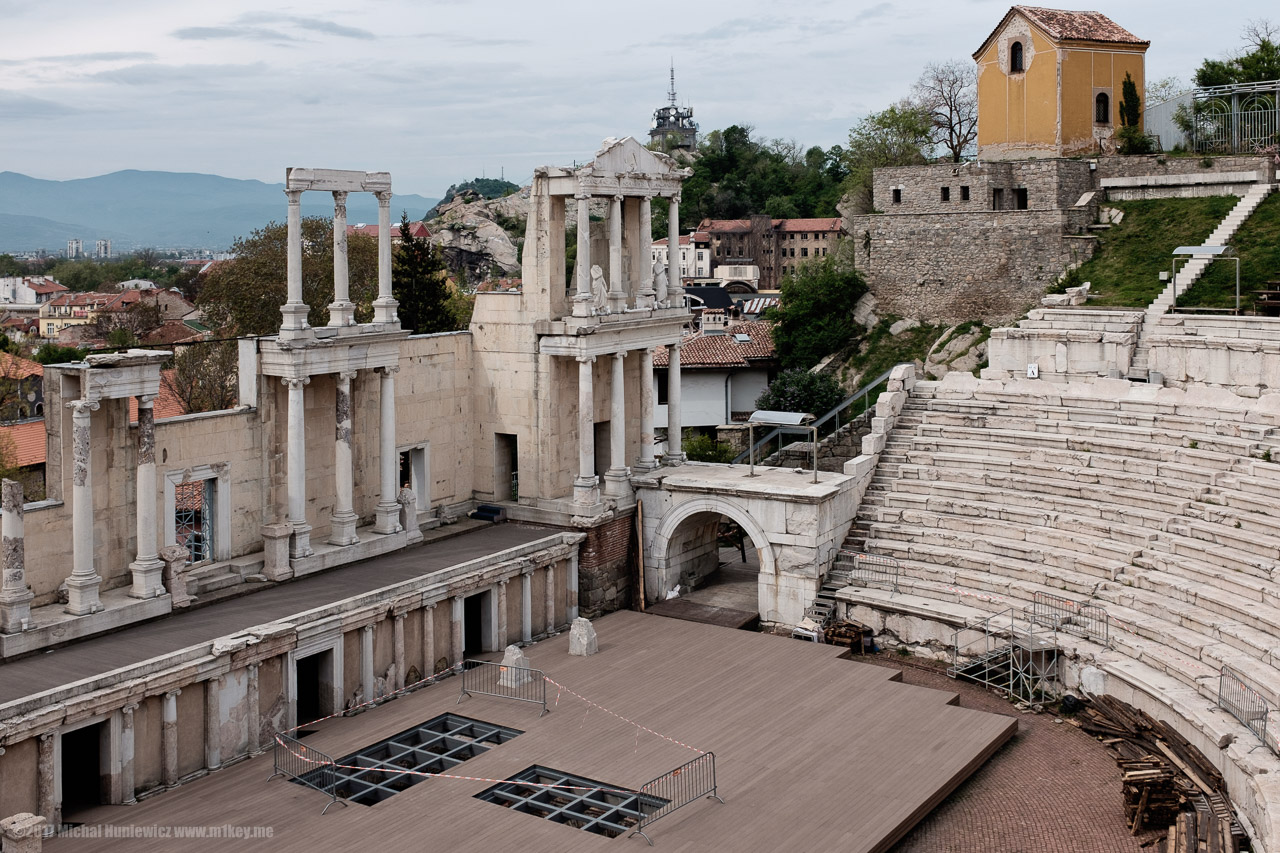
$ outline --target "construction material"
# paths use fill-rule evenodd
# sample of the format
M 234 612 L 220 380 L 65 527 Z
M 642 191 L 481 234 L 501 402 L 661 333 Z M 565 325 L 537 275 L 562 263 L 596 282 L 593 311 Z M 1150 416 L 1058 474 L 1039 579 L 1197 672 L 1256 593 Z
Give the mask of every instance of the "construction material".
M 827 626 L 824 633 L 826 642 L 833 645 L 848 646 L 853 654 L 864 654 L 873 649 L 874 645 L 874 633 L 871 628 L 856 622 L 841 620 Z

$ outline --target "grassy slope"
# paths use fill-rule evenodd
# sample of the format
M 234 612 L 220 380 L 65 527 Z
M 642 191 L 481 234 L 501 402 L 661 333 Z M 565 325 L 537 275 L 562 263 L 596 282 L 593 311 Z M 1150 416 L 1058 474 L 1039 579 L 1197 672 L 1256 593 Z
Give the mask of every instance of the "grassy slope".
M 1280 194 L 1272 193 L 1245 222 L 1230 243 L 1240 258 L 1241 306 L 1247 312 L 1253 305 L 1252 290 L 1280 288 L 1266 286 L 1266 282 L 1280 280 Z M 1200 281 L 1179 299 L 1178 306 L 1230 308 L 1235 306 L 1235 262 L 1219 260 L 1211 264 Z
M 898 363 L 924 359 L 935 341 L 947 330 L 948 326 L 925 324 L 905 331 L 895 336 L 889 334 L 889 328 L 900 318 L 891 315 L 884 318 L 869 332 L 856 353 L 846 362 L 841 371 L 841 380 L 848 380 L 855 376 L 861 376 L 857 384 L 868 381 Z M 854 387 L 846 382 L 846 388 Z
M 1165 286 L 1159 279 L 1159 272 L 1170 268 L 1173 248 L 1183 245 L 1200 245 L 1239 200 L 1233 196 L 1216 196 L 1207 198 L 1146 200 L 1123 202 L 1112 202 L 1107 205 L 1125 211 L 1122 223 L 1100 234 L 1100 245 L 1098 253 L 1079 269 L 1080 280 L 1092 282 L 1090 306 L 1146 307 Z

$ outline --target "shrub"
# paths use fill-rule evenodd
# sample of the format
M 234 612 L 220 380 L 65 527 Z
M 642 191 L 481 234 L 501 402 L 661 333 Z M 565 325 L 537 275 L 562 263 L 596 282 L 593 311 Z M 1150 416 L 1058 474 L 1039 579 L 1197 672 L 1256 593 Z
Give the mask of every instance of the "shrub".
M 738 455 L 731 445 L 726 442 L 720 442 L 708 435 L 700 434 L 685 437 L 682 441 L 682 449 L 689 461 L 717 463 L 730 463 Z
M 806 412 L 820 416 L 836 406 L 844 397 L 844 392 L 834 376 L 827 374 L 819 374 L 800 369 L 792 369 L 781 372 L 756 401 L 756 408 L 762 410 L 796 412 Z

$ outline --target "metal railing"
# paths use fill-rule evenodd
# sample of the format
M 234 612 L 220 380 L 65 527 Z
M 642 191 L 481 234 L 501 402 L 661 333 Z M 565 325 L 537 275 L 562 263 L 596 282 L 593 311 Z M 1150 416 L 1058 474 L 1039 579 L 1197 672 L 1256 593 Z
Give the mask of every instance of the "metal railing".
M 630 835 L 640 834 L 652 847 L 653 843 L 644 830 L 654 822 L 703 797 L 712 798 L 724 803 L 717 791 L 714 753 L 707 752 L 647 783 L 640 788 L 636 828 Z M 652 811 L 646 811 L 646 807 L 651 808 L 656 805 Z
M 1280 81 L 1265 81 L 1257 83 L 1226 85 L 1193 90 L 1189 119 L 1191 123 L 1191 148 L 1199 152 L 1247 152 L 1258 147 L 1274 144 L 1280 136 Z
M 886 556 L 840 550 L 837 557 L 852 558 L 852 565 L 846 560 L 840 566 L 848 573 L 850 583 L 863 586 L 882 585 L 889 587 L 895 594 L 899 592 L 899 582 L 901 574 L 901 566 L 896 559 Z
M 540 670 L 477 660 L 464 660 L 462 665 L 461 684 L 457 705 L 465 698 L 472 695 L 485 695 L 538 704 L 541 708 L 540 717 L 549 712 L 546 699 L 546 681 L 544 673 Z
M 784 433 L 808 433 L 815 428 L 819 429 L 819 434 L 824 436 L 841 427 L 841 414 L 861 399 L 864 404 L 859 415 L 864 414 L 870 408 L 869 395 L 879 387 L 887 382 L 891 371 L 890 369 L 872 380 L 859 390 L 842 401 L 812 423 L 802 427 L 777 427 L 733 459 L 731 464 L 740 464 L 769 444 Z M 835 421 L 830 430 L 823 432 L 821 428 Z
M 1082 637 L 1104 646 L 1109 646 L 1109 615 L 1105 608 L 1096 604 L 1080 602 L 1043 592 L 1034 592 L 1032 607 L 1027 610 L 1028 618 L 1035 623 L 1048 628 Z
M 338 798 L 336 791 L 338 775 L 335 769 L 335 760 L 326 754 L 307 746 L 297 739 L 286 734 L 276 733 L 273 754 L 274 773 L 268 779 L 280 776 L 314 789 L 329 797 L 330 801 L 322 810 L 322 815 L 336 802 L 347 805 L 345 801 Z
M 1225 664 L 1221 670 L 1219 684 L 1218 707 L 1228 712 L 1255 734 L 1274 752 L 1280 752 L 1275 744 L 1269 741 L 1266 735 L 1267 725 L 1270 709 L 1267 700 L 1238 673 Z

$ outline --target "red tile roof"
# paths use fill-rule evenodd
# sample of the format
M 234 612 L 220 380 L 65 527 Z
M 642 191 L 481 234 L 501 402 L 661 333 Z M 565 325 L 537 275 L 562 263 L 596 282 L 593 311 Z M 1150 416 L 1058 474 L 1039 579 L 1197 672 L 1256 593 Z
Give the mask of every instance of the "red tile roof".
M 26 284 L 34 293 L 41 294 L 45 294 L 59 292 L 65 292 L 70 289 L 53 279 L 48 277 L 41 278 L 26 279 Z
M 10 425 L 0 426 L 0 434 L 8 436 L 13 446 L 13 463 L 17 468 L 45 463 L 47 454 L 45 421 L 41 419 Z
M 1150 42 L 1139 38 L 1118 25 L 1100 12 L 1063 10 L 1024 6 L 1013 6 L 973 55 L 976 60 L 985 50 L 1014 14 L 1020 14 L 1043 31 L 1054 41 L 1088 41 L 1149 46 Z
M 39 363 L 8 353 L 0 353 L 0 376 L 12 379 L 25 379 L 31 376 L 38 376 L 43 377 L 43 366 Z
M 349 235 L 357 233 L 377 238 L 379 228 L 378 224 L 363 224 L 359 225 L 349 225 L 347 231 Z M 410 234 L 416 238 L 425 239 L 430 236 L 430 232 L 424 222 L 417 221 L 410 223 Z M 391 228 L 391 239 L 396 240 L 401 239 L 400 225 L 395 223 Z
M 173 391 L 171 385 L 174 375 L 174 369 L 162 370 L 162 379 L 157 397 L 153 404 L 154 416 L 157 420 L 176 417 L 187 414 L 187 410 L 181 400 Z M 130 396 L 129 401 L 129 418 L 131 422 L 137 422 L 137 398 Z
M 740 323 L 727 328 L 724 334 L 708 335 L 698 331 L 682 339 L 680 359 L 682 369 L 745 367 L 752 361 L 771 359 L 775 357 L 770 324 L 761 321 Z M 668 349 L 663 346 L 655 349 L 654 367 L 669 367 Z M 739 343 L 736 338 L 738 334 L 748 335 L 750 342 Z

